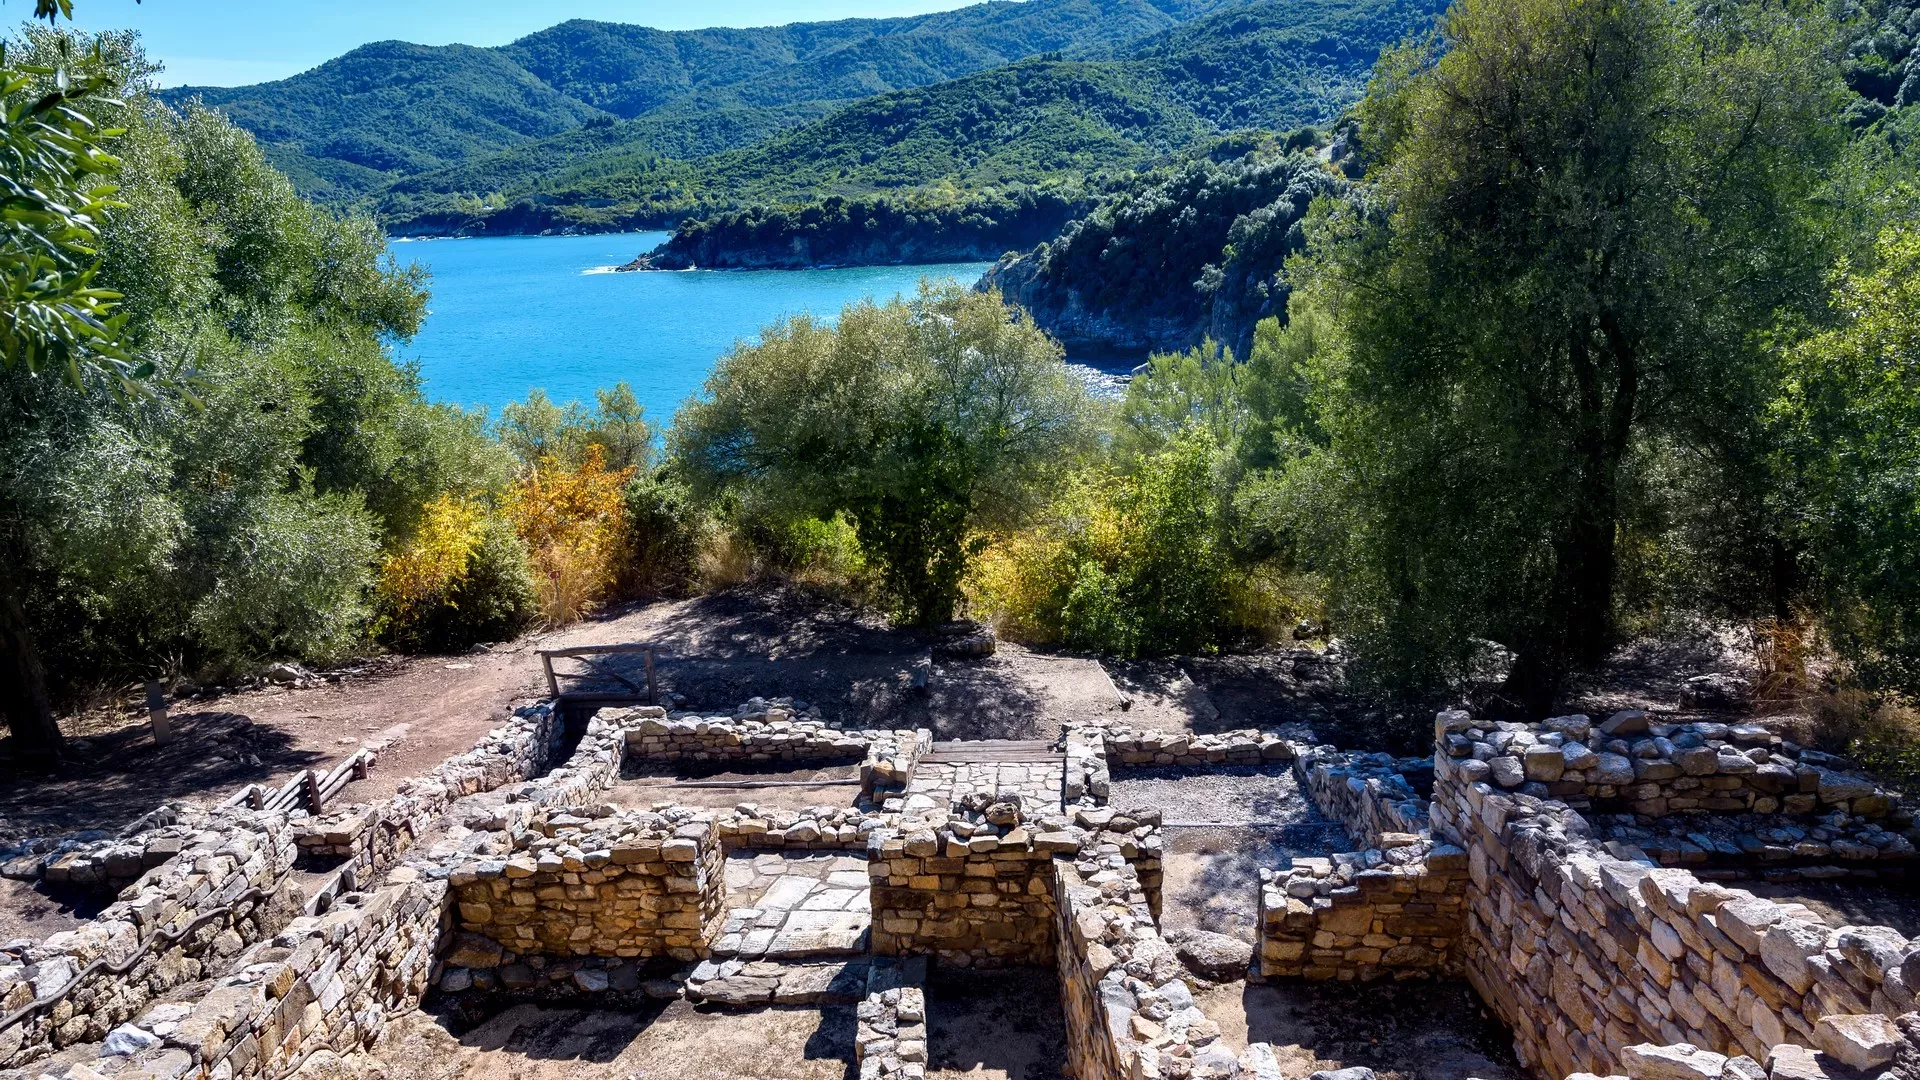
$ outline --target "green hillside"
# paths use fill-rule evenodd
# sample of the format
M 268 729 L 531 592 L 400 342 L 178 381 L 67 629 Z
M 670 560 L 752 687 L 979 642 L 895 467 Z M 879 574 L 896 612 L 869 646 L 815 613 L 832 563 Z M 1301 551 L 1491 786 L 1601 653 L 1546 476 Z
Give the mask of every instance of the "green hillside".
M 667 157 L 633 143 L 576 156 L 559 152 L 563 145 L 577 146 L 583 136 L 576 132 L 539 144 L 549 154 L 520 153 L 401 181 L 382 197 L 376 208 L 398 231 L 442 231 L 452 228 L 507 228 L 572 226 L 611 227 L 651 224 L 695 210 L 939 186 L 972 193 L 1010 187 L 1079 187 L 1101 171 L 1132 168 L 1205 135 L 1209 125 L 1188 110 L 1161 100 L 1117 64 L 1035 60 L 926 88 L 880 95 L 751 146 L 691 160 Z M 511 188 L 489 186 L 494 180 L 518 180 Z
M 1027 0 L 1021 3 L 996 2 L 917 17 L 672 32 L 574 19 L 497 49 L 384 42 L 368 45 L 290 79 L 240 88 L 183 87 L 161 93 L 172 104 L 199 96 L 254 133 L 273 161 L 306 193 L 344 205 L 397 180 L 520 148 L 542 138 L 609 120 L 652 120 L 621 131 L 621 145 L 680 158 L 739 146 L 874 94 L 932 85 L 1047 52 L 1105 50 L 1179 26 L 1183 21 L 1246 0 Z M 601 149 L 606 140 L 592 135 L 583 145 Z
M 498 51 L 458 45 L 434 47 L 392 41 L 369 44 L 294 77 L 274 83 L 234 89 L 180 88 L 162 94 L 173 105 L 197 96 L 253 133 L 275 164 L 287 171 L 305 194 L 338 200 L 373 189 L 396 175 L 414 173 L 566 131 L 606 114 L 559 92 Z
M 681 217 L 758 205 L 799 205 L 834 196 L 861 198 L 881 192 L 938 188 L 971 196 L 1016 188 L 1082 190 L 1099 176 L 1132 170 L 1206 137 L 1247 129 L 1284 130 L 1330 122 L 1358 97 L 1380 48 L 1427 24 L 1437 7 L 1428 0 L 1287 0 L 1234 7 L 1118 50 L 1102 47 L 1103 60 L 1030 60 L 918 89 L 876 95 L 788 131 L 805 106 L 698 108 L 683 100 L 634 121 L 563 134 L 508 152 L 396 181 L 375 203 L 381 217 L 403 232 L 440 232 L 655 225 Z
M 1194 111 L 1220 129 L 1259 128 L 1283 131 L 1305 123 L 1329 123 L 1364 93 L 1370 72 L 1381 51 L 1431 22 L 1444 5 L 1428 0 L 1284 0 L 1240 6 L 1134 43 L 1120 54 L 1150 69 L 1161 95 Z

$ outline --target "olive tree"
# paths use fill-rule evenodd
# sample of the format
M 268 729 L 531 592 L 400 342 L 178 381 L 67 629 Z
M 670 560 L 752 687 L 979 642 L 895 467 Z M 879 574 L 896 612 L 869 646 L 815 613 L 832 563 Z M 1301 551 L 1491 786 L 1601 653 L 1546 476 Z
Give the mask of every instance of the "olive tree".
M 669 443 L 676 467 L 707 492 L 731 486 L 771 506 L 820 515 L 846 512 L 900 617 L 923 626 L 951 619 L 978 529 L 1022 512 L 1039 483 L 1076 452 L 1090 431 L 1090 405 L 1083 382 L 1066 369 L 1060 348 L 1023 313 L 1006 306 L 998 295 L 924 283 L 914 298 L 848 306 L 834 324 L 804 315 L 775 324 L 722 358 L 700 395 L 678 414 Z
M 1507 643 L 1521 655 L 1520 689 L 1535 705 L 1552 696 L 1561 674 L 1613 644 L 1623 479 L 1634 446 L 1656 436 L 1725 462 L 1752 461 L 1774 367 L 1762 335 L 1785 312 L 1823 307 L 1826 248 L 1817 197 L 1845 146 L 1830 23 L 1811 4 L 1725 5 L 1650 0 L 1458 0 L 1432 38 L 1384 56 L 1362 110 L 1362 142 L 1375 155 L 1364 194 L 1316 217 L 1312 256 L 1291 269 L 1300 306 L 1332 328 L 1319 350 L 1319 400 L 1332 458 L 1300 466 L 1298 475 L 1340 485 L 1339 497 L 1318 501 L 1344 517 L 1330 561 L 1345 614 L 1392 683 L 1430 687 L 1464 665 L 1479 635 Z

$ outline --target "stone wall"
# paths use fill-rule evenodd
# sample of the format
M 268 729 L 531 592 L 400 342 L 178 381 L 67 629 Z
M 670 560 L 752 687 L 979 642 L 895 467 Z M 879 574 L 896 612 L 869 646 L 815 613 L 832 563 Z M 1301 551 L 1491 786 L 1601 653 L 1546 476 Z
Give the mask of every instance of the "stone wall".
M 370 1046 L 390 1014 L 416 1004 L 427 985 L 442 924 L 446 885 L 401 868 L 391 884 L 369 894 L 348 894 L 326 915 L 299 918 L 274 937 L 237 957 L 236 972 L 192 1004 L 158 1004 L 116 1034 L 127 1045 L 142 1045 L 116 1076 L 136 1080 L 197 1076 L 220 1080 L 276 1080 L 291 1075 L 310 1054 L 323 1047 L 341 1053 Z
M 1431 779 L 1433 768 L 1432 758 L 1395 758 L 1390 755 L 1340 752 L 1330 747 L 1294 747 L 1293 771 L 1304 793 L 1329 817 L 1341 822 L 1351 839 L 1365 848 L 1382 847 L 1382 837 L 1389 834 L 1424 834 L 1429 828 L 1428 801 L 1419 794 L 1411 778 Z
M 880 956 L 932 955 L 957 966 L 1006 966 L 1051 963 L 1053 909 L 1052 860 L 1055 853 L 1078 851 L 1079 839 L 1062 830 L 1034 832 L 1015 817 L 1000 824 L 920 829 L 904 834 L 879 829 L 871 833 L 868 846 L 873 951 Z
M 1911 824 L 1912 816 L 1899 813 L 1899 797 L 1841 769 L 1840 758 L 1800 747 L 1756 724 L 1732 725 L 1705 722 L 1674 725 L 1651 723 L 1647 713 L 1626 710 L 1595 726 L 1585 715 L 1558 716 L 1537 725 L 1504 723 L 1440 732 L 1441 755 L 1463 763 L 1470 781 L 1486 781 L 1497 789 L 1560 800 L 1580 810 L 1625 811 L 1654 819 L 1690 811 L 1807 815 L 1832 813 Z M 1459 723 L 1473 723 L 1463 713 Z
M 381 802 L 353 804 L 323 815 L 294 820 L 293 831 L 302 856 L 312 865 L 335 866 L 346 871 L 348 884 L 371 880 L 413 846 L 414 841 L 457 799 L 530 780 L 551 766 L 560 733 L 551 705 L 543 704 L 518 710 L 507 723 L 490 731 L 472 749 L 445 761 L 424 776 L 403 780 L 394 796 Z
M 1260 896 L 1260 934 L 1259 971 L 1262 976 L 1371 981 L 1378 978 L 1457 974 L 1460 968 L 1467 881 L 1467 852 L 1404 834 L 1386 834 L 1385 847 L 1357 854 L 1343 853 L 1327 858 L 1295 859 L 1290 870 L 1264 873 Z
M 1054 892 L 1059 898 L 1056 931 L 1060 945 L 1056 961 L 1065 1018 L 1068 1069 L 1077 1080 L 1128 1080 L 1176 1075 L 1278 1077 L 1279 1071 L 1261 1072 L 1255 1066 L 1272 1061 L 1271 1049 L 1256 1043 L 1241 1062 L 1220 1039 L 1220 1028 L 1196 1006 L 1179 958 L 1160 934 L 1133 869 L 1123 856 L 1091 852 L 1055 860 Z
M 1898 1015 L 1914 1009 L 1913 987 L 1902 966 L 1914 946 L 1889 927 L 1828 927 L 1802 907 L 1760 899 L 1744 891 L 1700 880 L 1688 871 L 1617 857 L 1596 841 L 1586 820 L 1568 806 L 1491 784 L 1487 762 L 1472 753 L 1455 757 L 1462 743 L 1483 744 L 1489 731 L 1458 712 L 1440 714 L 1436 730 L 1448 752 L 1437 759 L 1433 819 L 1436 836 L 1463 846 L 1469 855 L 1468 913 L 1464 941 L 1466 975 L 1489 1007 L 1513 1030 L 1520 1059 L 1544 1076 L 1619 1073 L 1628 1046 L 1689 1044 L 1702 1050 L 1763 1060 L 1781 1044 L 1813 1045 L 1823 1016 L 1867 1014 Z M 1511 757 L 1544 759 L 1544 740 Z M 1557 755 L 1578 740 L 1570 730 Z
M 179 854 L 146 872 L 122 891 L 122 897 L 81 928 L 52 935 L 43 941 L 0 946 L 0 1068 L 17 1067 L 75 1043 L 98 1040 L 161 993 L 225 969 L 244 948 L 282 927 L 299 909 L 299 897 L 282 886 L 296 853 L 285 815 L 224 808 L 210 811 L 181 806 L 177 811 L 181 825 L 167 828 L 189 830 Z
M 653 812 L 619 812 L 591 819 L 564 813 L 536 816 L 532 829 L 515 837 L 514 849 L 506 858 L 479 858 L 459 865 L 448 874 L 458 906 L 456 922 L 462 932 L 447 960 L 450 967 L 503 969 L 531 956 L 671 957 L 689 961 L 703 956 L 724 902 L 724 854 L 710 820 L 677 821 Z
M 1256 765 L 1264 762 L 1289 761 L 1293 756 L 1293 749 L 1277 732 L 1249 729 L 1207 734 L 1152 730 L 1138 731 L 1122 727 L 1105 729 L 1104 742 L 1108 763 L 1132 766 L 1161 765 L 1188 766 L 1221 765 Z
M 1104 806 L 1109 798 L 1111 780 L 1104 729 L 1087 726 L 1071 728 L 1066 732 L 1064 744 L 1064 770 L 1062 797 L 1066 805 Z
M 893 823 L 895 816 L 851 807 L 821 807 L 792 810 L 754 808 L 751 812 L 738 809 L 720 812 L 712 818 L 721 843 L 729 851 L 742 848 L 761 850 L 831 850 L 866 851 L 869 833 Z
M 869 971 L 866 997 L 856 1007 L 855 1054 L 860 1080 L 883 1080 L 896 1077 L 902 1080 L 917 1080 L 925 1076 L 929 1053 L 924 985 L 926 968 L 924 959 L 900 961 L 876 959 Z
M 630 758 L 658 762 L 734 763 L 765 765 L 839 761 L 858 762 L 865 794 L 905 785 L 920 755 L 931 745 L 931 733 L 906 730 L 847 730 L 834 727 L 821 720 L 819 708 L 796 712 L 792 702 L 753 700 L 741 706 L 733 716 L 703 716 L 649 707 L 604 711 L 610 721 L 623 727 Z

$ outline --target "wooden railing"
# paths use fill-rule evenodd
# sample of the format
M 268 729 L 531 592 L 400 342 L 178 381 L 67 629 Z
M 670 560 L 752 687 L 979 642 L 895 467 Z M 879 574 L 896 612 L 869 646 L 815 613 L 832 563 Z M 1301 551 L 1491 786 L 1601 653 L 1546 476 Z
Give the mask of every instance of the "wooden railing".
M 375 756 L 371 750 L 362 748 L 323 776 L 311 768 L 298 773 L 276 790 L 257 783 L 248 784 L 222 803 L 226 806 L 247 806 L 257 810 L 286 811 L 301 809 L 316 815 L 321 813 L 326 803 L 336 796 L 352 781 L 366 778 Z
M 672 647 L 659 643 L 631 643 L 624 644 L 572 647 L 539 651 L 551 696 L 558 698 L 561 693 L 553 662 L 557 659 L 571 658 L 581 660 L 593 668 L 596 675 L 611 679 L 626 686 L 637 694 L 641 689 L 620 673 L 593 665 L 590 657 L 613 655 L 640 655 L 644 657 L 647 699 L 650 704 L 658 704 L 658 691 L 655 668 L 656 656 L 672 655 Z

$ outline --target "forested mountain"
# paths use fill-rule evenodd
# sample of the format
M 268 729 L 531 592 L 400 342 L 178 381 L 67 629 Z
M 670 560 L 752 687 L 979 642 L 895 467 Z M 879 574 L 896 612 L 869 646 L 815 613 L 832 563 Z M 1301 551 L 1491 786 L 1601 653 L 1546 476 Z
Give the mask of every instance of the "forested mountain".
M 1038 54 L 1111 48 L 1246 0 L 1027 0 L 1021 3 L 993 2 L 925 16 L 793 24 L 767 28 L 661 31 L 639 26 L 572 20 L 499 48 L 373 43 L 286 80 L 238 88 L 182 87 L 161 93 L 173 105 L 198 96 L 254 133 L 271 157 L 308 193 L 345 203 L 394 179 L 512 148 L 598 120 L 635 119 L 669 108 L 673 124 L 693 123 L 721 136 L 694 143 L 697 153 L 744 145 L 778 127 L 793 126 L 842 104 L 892 90 L 930 85 Z M 661 153 L 684 154 L 689 147 L 653 143 L 661 123 L 627 129 L 633 143 Z M 733 118 L 708 127 L 699 118 L 712 112 Z
M 479 162 L 397 183 L 378 202 L 379 215 L 399 231 L 446 231 L 486 222 L 518 232 L 537 221 L 541 227 L 642 225 L 688 214 L 742 206 L 944 185 L 956 195 L 1010 187 L 1080 189 L 1102 171 L 1131 168 L 1184 146 L 1211 130 L 1205 121 L 1108 64 L 1036 59 L 927 88 L 883 94 L 743 149 L 687 161 L 624 145 L 569 159 L 551 155 L 492 205 L 472 206 L 468 192 L 489 190 Z
M 232 89 L 193 87 L 160 92 L 164 99 L 177 106 L 198 97 L 253 133 L 270 158 L 307 194 L 340 201 L 381 186 L 394 175 L 405 175 L 569 130 L 605 114 L 552 88 L 499 51 L 459 45 L 433 47 L 390 41 L 366 45 L 302 74 L 278 82 Z
M 834 195 L 857 199 L 924 189 L 949 206 L 980 197 L 1006 203 L 1008 185 L 1049 191 L 1132 170 L 1209 136 L 1247 128 L 1285 129 L 1331 119 L 1358 97 L 1380 48 L 1428 22 L 1435 0 L 1029 0 L 989 3 L 921 17 L 679 32 L 575 20 L 496 49 L 376 43 L 282 82 L 225 90 L 185 88 L 165 92 L 175 103 L 198 95 L 249 129 L 303 191 L 342 206 L 367 206 L 398 233 L 634 227 L 773 204 L 806 205 Z
M 1090 61 L 1035 59 L 919 89 L 877 95 L 739 150 L 690 159 L 662 145 L 668 132 L 684 152 L 718 144 L 725 136 L 691 120 L 738 130 L 779 126 L 758 106 L 686 116 L 682 123 L 661 123 L 659 116 L 688 108 L 680 102 L 634 122 L 566 133 L 499 155 L 397 181 L 377 198 L 378 215 L 401 232 L 441 232 L 647 225 L 757 206 L 806 205 L 834 195 L 856 199 L 905 190 L 950 189 L 956 199 L 1003 193 L 1008 186 L 1081 189 L 1226 132 L 1248 129 L 1286 130 L 1333 120 L 1359 95 L 1380 48 L 1429 23 L 1432 0 L 1277 0 L 1235 7 Z M 1045 237 L 1022 237 L 1022 247 Z

